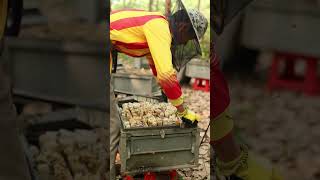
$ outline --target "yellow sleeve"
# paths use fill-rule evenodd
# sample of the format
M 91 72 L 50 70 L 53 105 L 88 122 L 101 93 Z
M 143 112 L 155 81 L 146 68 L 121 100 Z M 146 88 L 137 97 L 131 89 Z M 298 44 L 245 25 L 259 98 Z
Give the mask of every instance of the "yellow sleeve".
M 177 79 L 176 72 L 173 67 L 172 63 L 171 44 L 172 39 L 168 23 L 165 19 L 159 18 L 160 19 L 155 19 L 148 22 L 143 26 L 143 30 L 148 44 L 157 75 L 157 79 L 164 92 L 167 96 L 169 100 L 174 106 L 180 106 L 183 102 L 182 93 L 180 85 Z

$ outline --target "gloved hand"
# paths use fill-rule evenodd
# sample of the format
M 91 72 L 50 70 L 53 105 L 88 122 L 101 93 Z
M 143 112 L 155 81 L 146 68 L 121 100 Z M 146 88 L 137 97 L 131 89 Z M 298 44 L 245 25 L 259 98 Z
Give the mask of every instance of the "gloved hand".
M 252 155 L 252 154 L 248 152 L 248 148 L 243 145 L 241 147 L 241 155 L 236 159 L 231 162 L 226 163 L 222 162 L 217 159 L 216 160 L 216 169 L 217 177 L 219 180 L 224 178 L 232 180 L 283 180 L 283 176 L 282 178 L 275 170 L 274 167 L 266 165 L 266 163 L 258 162 L 257 158 Z
M 184 123 L 186 127 L 196 127 L 199 120 L 200 120 L 200 116 L 194 112 L 188 109 L 188 108 L 184 108 L 186 109 L 182 112 L 177 112 L 177 115 L 181 118 Z

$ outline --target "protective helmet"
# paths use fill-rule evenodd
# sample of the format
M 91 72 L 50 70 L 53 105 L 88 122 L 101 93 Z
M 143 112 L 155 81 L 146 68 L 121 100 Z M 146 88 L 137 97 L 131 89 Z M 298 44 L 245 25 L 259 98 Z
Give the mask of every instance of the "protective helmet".
M 208 22 L 207 20 L 201 12 L 195 9 L 190 9 L 192 10 L 188 10 L 188 14 L 193 26 L 195 32 L 198 40 L 200 40 L 203 36 L 205 33 L 208 26 Z

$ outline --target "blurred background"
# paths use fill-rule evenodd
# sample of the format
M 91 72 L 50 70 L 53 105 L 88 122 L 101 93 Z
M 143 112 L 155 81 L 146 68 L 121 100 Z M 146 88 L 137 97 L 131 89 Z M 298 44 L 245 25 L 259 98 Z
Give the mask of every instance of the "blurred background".
M 102 0 L 93 0 L 89 1 L 81 0 L 23 0 L 22 22 L 19 36 L 7 38 L 4 56 L 9 63 L 11 71 L 14 100 L 18 114 L 19 129 L 22 133 L 22 139 L 33 179 L 63 180 L 78 179 L 107 179 L 107 169 L 106 162 L 108 162 L 107 147 L 108 143 L 107 132 L 107 92 L 107 63 L 105 57 L 106 53 L 107 35 L 106 30 L 107 2 Z M 9 24 L 13 21 L 9 18 Z
M 231 104 L 230 109 L 235 121 L 239 138 L 249 144 L 252 150 L 260 155 L 269 159 L 282 170 L 287 179 L 302 180 L 313 180 L 320 179 L 320 144 L 317 140 L 320 136 L 320 97 L 319 64 L 318 60 L 320 56 L 320 37 L 318 33 L 320 29 L 320 2 L 316 0 L 255 0 L 225 28 L 225 32 L 217 40 L 217 48 L 222 61 L 222 68 L 228 79 L 231 92 Z

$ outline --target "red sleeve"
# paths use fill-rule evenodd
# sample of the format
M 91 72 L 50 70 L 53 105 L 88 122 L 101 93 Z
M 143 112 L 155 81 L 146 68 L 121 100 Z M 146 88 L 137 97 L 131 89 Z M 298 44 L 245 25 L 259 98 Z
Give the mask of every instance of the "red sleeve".
M 156 68 L 153 62 L 152 58 L 150 54 L 149 53 L 146 57 L 146 58 L 148 61 L 149 66 L 152 71 L 153 75 L 156 77 L 157 77 L 157 73 Z
M 166 95 L 167 96 L 170 103 L 175 106 L 179 106 L 183 103 L 183 99 L 182 92 L 181 88 L 176 76 L 176 74 L 174 71 L 171 75 L 170 73 L 166 74 L 162 73 L 162 75 L 160 78 L 159 75 L 160 73 L 159 72 L 157 68 L 151 55 L 148 55 L 146 56 L 149 62 L 149 65 L 154 75 L 155 77 L 156 75 L 157 80 L 163 91 Z
M 210 74 L 210 82 L 211 86 L 210 93 L 210 100 L 211 98 L 210 109 L 211 119 L 215 119 L 215 118 L 226 110 L 230 103 L 230 100 L 229 91 L 226 79 L 225 79 L 223 74 L 219 67 L 220 63 L 217 55 L 215 51 L 214 45 L 211 45 L 210 64 L 211 73 Z

